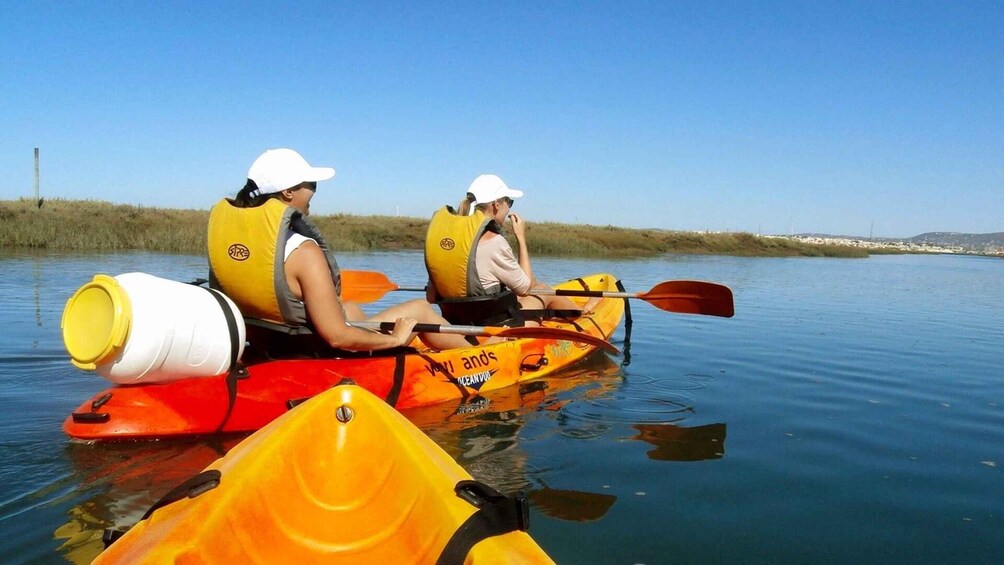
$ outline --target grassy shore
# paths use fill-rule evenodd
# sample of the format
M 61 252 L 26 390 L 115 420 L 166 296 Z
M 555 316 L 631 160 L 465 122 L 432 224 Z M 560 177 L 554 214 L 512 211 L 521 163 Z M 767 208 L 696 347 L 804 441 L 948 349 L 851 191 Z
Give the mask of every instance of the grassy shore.
M 200 255 L 205 253 L 208 210 L 180 210 L 118 205 L 100 201 L 46 200 L 41 207 L 28 198 L 14 201 L 0 201 L 0 247 L 93 251 L 141 250 Z M 865 257 L 869 254 L 865 249 L 846 246 L 808 244 L 781 238 L 762 238 L 750 233 L 707 233 L 532 222 L 527 228 L 530 253 L 537 255 L 588 257 L 641 257 L 672 253 L 758 256 Z M 312 215 L 311 219 L 324 234 L 334 251 L 422 249 L 428 219 L 379 216 L 338 215 Z

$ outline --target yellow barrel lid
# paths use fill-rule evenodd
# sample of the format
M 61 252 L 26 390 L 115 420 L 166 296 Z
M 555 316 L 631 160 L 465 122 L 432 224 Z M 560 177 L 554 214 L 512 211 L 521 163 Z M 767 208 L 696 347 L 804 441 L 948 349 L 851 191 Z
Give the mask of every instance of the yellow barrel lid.
M 68 301 L 64 309 L 61 325 L 64 343 L 71 357 L 71 362 L 81 369 L 94 370 L 97 365 L 116 356 L 127 339 L 131 320 L 131 307 L 128 295 L 115 279 L 109 276 L 98 274 L 89 282 L 80 287 Z

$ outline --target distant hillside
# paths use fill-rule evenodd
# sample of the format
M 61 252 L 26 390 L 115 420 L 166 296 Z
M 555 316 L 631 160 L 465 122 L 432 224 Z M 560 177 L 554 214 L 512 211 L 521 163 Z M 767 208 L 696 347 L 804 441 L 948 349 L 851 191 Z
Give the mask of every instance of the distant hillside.
M 901 242 L 950 248 L 959 247 L 967 251 L 978 252 L 991 252 L 1004 248 L 1004 232 L 979 234 L 952 232 L 930 232 L 906 238 L 875 237 L 870 240 L 876 242 Z M 801 237 L 812 237 L 836 239 L 848 239 L 865 241 L 870 239 L 862 236 L 835 235 L 829 234 L 806 233 L 797 235 Z
M 842 239 L 857 240 L 868 240 L 869 238 L 865 236 L 855 235 L 832 234 L 809 232 L 803 233 L 794 234 L 795 237 L 808 238 Z M 873 237 L 872 240 L 877 241 L 905 241 L 899 238 L 889 238 Z
M 914 236 L 904 241 L 949 247 L 957 246 L 976 251 L 984 251 L 990 249 L 1004 247 L 1004 232 L 977 234 L 950 232 L 931 232 Z

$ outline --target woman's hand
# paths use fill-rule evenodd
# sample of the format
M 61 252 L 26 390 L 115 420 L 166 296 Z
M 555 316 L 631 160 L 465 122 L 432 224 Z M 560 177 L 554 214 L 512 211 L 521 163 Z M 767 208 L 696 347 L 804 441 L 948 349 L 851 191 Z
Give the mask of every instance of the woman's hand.
M 406 346 L 411 341 L 414 328 L 418 322 L 416 319 L 412 318 L 401 317 L 396 319 L 392 336 L 399 340 L 398 346 Z
M 511 224 L 513 233 L 518 241 L 524 241 L 525 235 L 525 228 L 526 224 L 518 214 L 510 212 L 509 217 Z

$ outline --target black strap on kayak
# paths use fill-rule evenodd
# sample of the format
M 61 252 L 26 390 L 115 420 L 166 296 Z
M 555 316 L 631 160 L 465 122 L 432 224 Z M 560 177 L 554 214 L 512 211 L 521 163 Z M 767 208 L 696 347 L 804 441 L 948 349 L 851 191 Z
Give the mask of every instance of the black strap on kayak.
M 454 489 L 456 495 L 478 508 L 456 531 L 437 560 L 437 565 L 463 564 L 469 552 L 479 541 L 492 537 L 515 531 L 526 531 L 529 527 L 529 509 L 525 495 L 520 493 L 513 497 L 503 495 L 489 486 L 474 480 L 467 480 L 458 482 Z
M 229 332 L 230 342 L 230 366 L 227 372 L 226 381 L 228 400 L 228 405 L 224 416 L 214 433 L 221 432 L 229 419 L 235 404 L 237 393 L 237 380 L 247 376 L 247 370 L 239 364 L 238 354 L 240 345 L 240 338 L 236 318 L 222 294 L 216 290 L 209 288 L 205 289 L 216 299 L 225 317 Z
M 385 399 L 385 402 L 392 407 L 396 406 L 404 383 L 405 360 L 405 355 L 401 354 L 395 356 L 395 366 L 393 376 L 393 381 L 392 386 Z
M 163 496 L 148 509 L 139 521 L 148 519 L 156 510 L 167 505 L 185 498 L 194 498 L 220 485 L 222 475 L 219 470 L 205 470 L 181 483 Z M 105 529 L 102 538 L 106 549 L 128 531 Z
M 622 351 L 622 361 L 621 365 L 625 367 L 631 364 L 631 355 L 630 351 L 632 327 L 633 323 L 630 306 L 630 300 L 624 297 L 625 311 L 625 336 Z M 619 279 L 616 283 L 616 288 L 621 292 L 626 292 L 622 283 Z
M 631 328 L 633 323 L 630 306 L 630 302 L 628 298 L 624 298 L 625 312 L 625 329 L 629 339 Z M 625 288 L 620 280 L 616 280 L 616 287 L 620 293 L 626 292 Z

